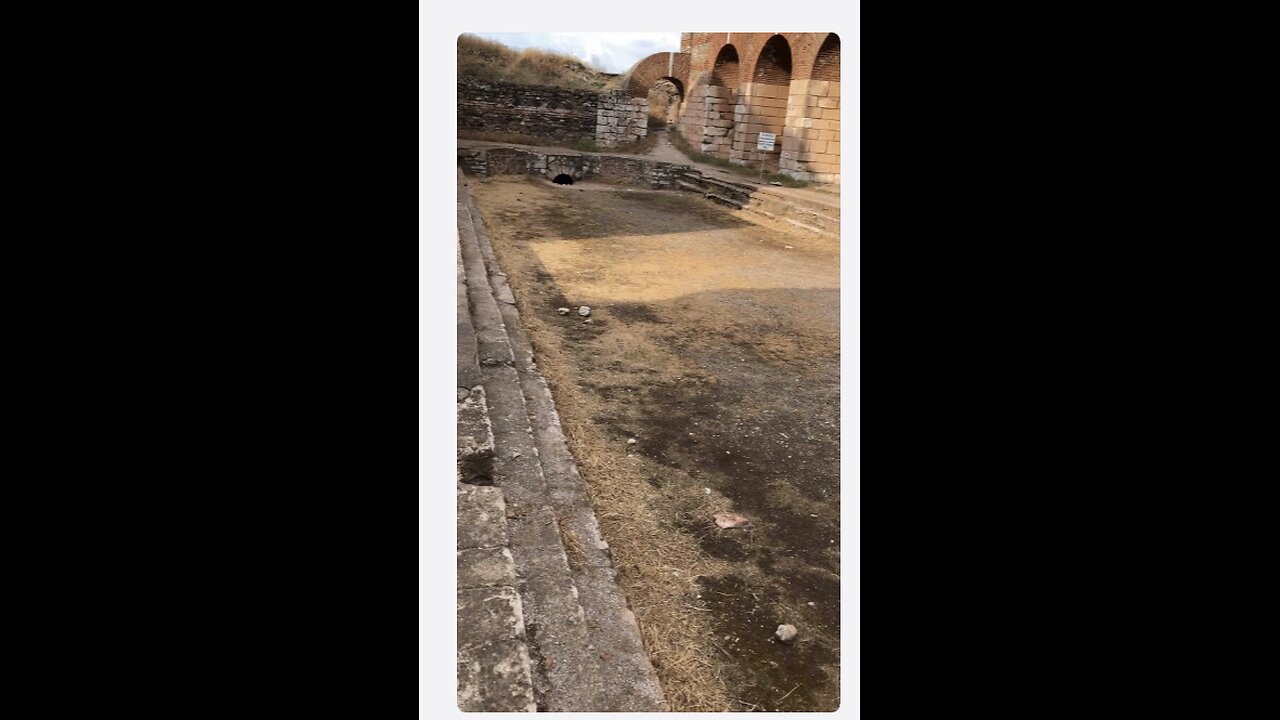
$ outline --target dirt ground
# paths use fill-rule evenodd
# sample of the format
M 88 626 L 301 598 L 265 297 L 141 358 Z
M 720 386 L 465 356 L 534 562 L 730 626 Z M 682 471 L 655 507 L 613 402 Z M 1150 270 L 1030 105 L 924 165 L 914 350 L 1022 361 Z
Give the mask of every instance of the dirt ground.
M 533 177 L 467 178 L 547 378 L 647 646 L 673 710 L 835 710 L 839 704 L 839 500 L 839 246 L 834 241 L 762 224 L 691 193 L 623 188 L 587 182 L 561 187 Z M 733 511 L 751 519 L 751 528 L 719 529 L 712 514 Z M 790 645 L 774 640 L 774 630 L 785 622 L 800 632 Z M 557 315 L 557 307 L 591 306 L 590 323 L 577 314 Z

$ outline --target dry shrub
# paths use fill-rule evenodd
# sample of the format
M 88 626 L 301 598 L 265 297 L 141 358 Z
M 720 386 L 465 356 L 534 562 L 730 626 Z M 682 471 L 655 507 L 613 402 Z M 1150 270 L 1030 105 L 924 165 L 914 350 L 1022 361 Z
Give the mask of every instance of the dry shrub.
M 598 90 L 606 84 L 611 76 L 572 56 L 547 50 L 533 49 L 515 50 L 495 41 L 464 33 L 458 37 L 457 58 L 458 77 L 479 80 L 507 82 L 526 85 L 541 85 L 566 88 Z

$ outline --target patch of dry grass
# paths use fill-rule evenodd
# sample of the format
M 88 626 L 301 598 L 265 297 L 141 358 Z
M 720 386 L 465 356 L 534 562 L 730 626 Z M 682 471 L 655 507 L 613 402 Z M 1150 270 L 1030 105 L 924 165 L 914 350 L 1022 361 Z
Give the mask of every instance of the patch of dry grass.
M 457 60 L 458 78 L 506 82 L 527 85 L 541 85 L 577 89 L 597 90 L 604 87 L 611 76 L 570 55 L 537 49 L 516 50 L 496 41 L 485 39 L 469 34 L 459 35 L 457 47 Z
M 699 577 L 720 573 L 719 562 L 703 554 L 695 539 L 675 527 L 682 519 L 707 518 L 711 512 L 708 498 L 657 489 L 647 482 L 644 474 L 663 471 L 642 460 L 619 461 L 606 448 L 610 445 L 591 424 L 570 419 L 581 399 L 563 392 L 557 397 L 564 428 L 588 486 L 602 534 L 610 545 L 621 584 L 635 614 L 645 644 L 673 712 L 730 711 L 732 700 L 722 673 L 723 660 L 715 647 L 709 611 L 698 606 Z M 660 483 L 669 488 L 687 487 L 682 483 Z

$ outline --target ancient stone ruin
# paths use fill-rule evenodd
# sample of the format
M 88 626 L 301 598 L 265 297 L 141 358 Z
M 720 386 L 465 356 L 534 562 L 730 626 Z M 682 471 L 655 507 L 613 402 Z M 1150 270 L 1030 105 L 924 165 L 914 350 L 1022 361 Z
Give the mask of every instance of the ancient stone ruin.
M 681 51 L 656 53 L 636 64 L 623 78 L 623 91 L 634 98 L 648 98 L 651 91 L 665 81 L 675 85 L 681 97 L 674 115 L 677 132 L 691 145 L 704 153 L 734 162 L 753 166 L 763 162 L 766 169 L 809 181 L 840 182 L 840 39 L 835 33 L 682 33 Z M 774 133 L 778 138 L 772 151 L 756 150 L 760 132 Z
M 835 33 L 682 33 L 681 52 L 659 52 L 640 61 L 616 81 L 617 87 L 603 92 L 458 80 L 458 129 L 549 136 L 562 140 L 591 140 L 603 147 L 614 148 L 646 137 L 651 106 L 695 149 L 712 156 L 809 181 L 838 183 L 840 179 L 840 39 Z M 757 149 L 761 132 L 777 136 L 772 150 Z

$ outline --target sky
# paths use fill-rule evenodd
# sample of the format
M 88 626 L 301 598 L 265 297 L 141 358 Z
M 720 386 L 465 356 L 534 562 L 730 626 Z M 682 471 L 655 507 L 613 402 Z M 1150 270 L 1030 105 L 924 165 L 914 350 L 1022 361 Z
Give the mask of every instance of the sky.
M 557 51 L 572 55 L 609 73 L 624 73 L 639 60 L 658 52 L 680 52 L 680 32 L 663 33 L 659 32 L 570 33 L 542 32 L 515 33 L 503 32 L 493 33 L 475 32 L 478 36 L 498 41 L 514 49 L 536 48 Z

